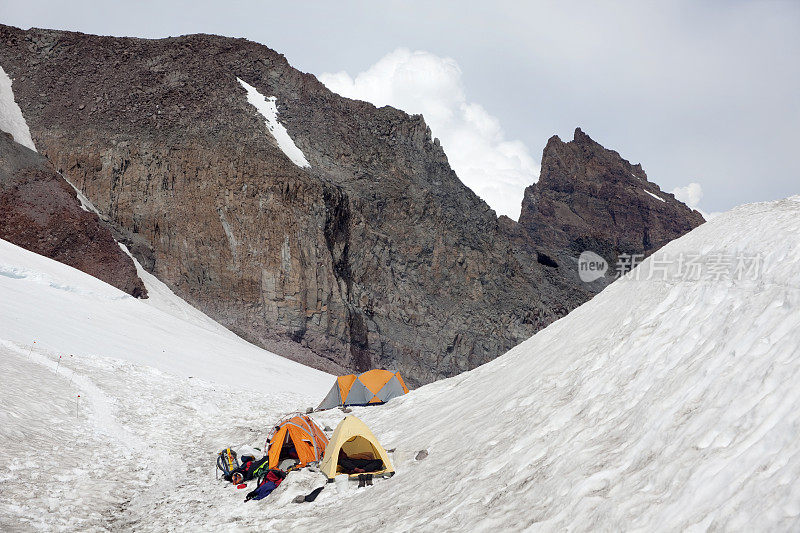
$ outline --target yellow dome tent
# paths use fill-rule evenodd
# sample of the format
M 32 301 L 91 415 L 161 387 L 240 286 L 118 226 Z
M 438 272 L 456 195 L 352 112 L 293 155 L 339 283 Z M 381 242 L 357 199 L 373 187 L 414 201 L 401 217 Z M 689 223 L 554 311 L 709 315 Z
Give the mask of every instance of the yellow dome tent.
M 339 451 L 343 450 L 349 457 L 359 456 L 382 460 L 383 468 L 376 471 L 366 472 L 375 475 L 388 477 L 396 473 L 385 450 L 371 431 L 359 418 L 351 415 L 342 420 L 336 428 L 325 449 L 323 461 L 320 466 L 320 470 L 331 482 L 336 475 L 342 473 L 338 465 Z M 350 474 L 353 478 L 359 474 Z
M 328 409 L 339 406 L 381 404 L 392 398 L 403 395 L 409 392 L 399 372 L 392 372 L 387 370 L 373 369 L 358 375 L 352 374 L 339 376 L 325 399 L 319 405 L 318 409 Z

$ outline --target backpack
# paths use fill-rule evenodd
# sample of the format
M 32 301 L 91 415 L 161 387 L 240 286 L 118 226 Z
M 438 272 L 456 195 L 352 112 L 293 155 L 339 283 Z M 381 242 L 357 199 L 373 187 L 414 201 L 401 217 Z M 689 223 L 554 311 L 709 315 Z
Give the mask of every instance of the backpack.
M 235 470 L 239 469 L 240 466 L 238 461 L 236 452 L 229 448 L 227 448 L 219 452 L 216 463 L 217 470 L 222 472 L 222 476 L 225 480 L 230 481 L 232 475 Z
M 264 475 L 269 471 L 269 458 L 267 454 L 261 459 L 253 462 L 251 466 L 250 473 L 250 479 L 262 477 Z
M 257 476 L 257 482 L 256 486 L 259 487 L 267 483 L 273 483 L 276 487 L 287 477 L 287 473 L 277 469 L 265 469 Z

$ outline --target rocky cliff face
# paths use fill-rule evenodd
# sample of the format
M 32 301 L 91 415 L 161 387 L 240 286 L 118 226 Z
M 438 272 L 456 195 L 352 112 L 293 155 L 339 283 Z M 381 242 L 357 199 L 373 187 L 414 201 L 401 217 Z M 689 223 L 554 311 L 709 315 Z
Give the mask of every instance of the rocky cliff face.
M 0 64 L 13 79 L 15 95 L 41 152 L 93 201 L 144 265 L 180 295 L 245 338 L 279 353 L 332 372 L 380 367 L 401 370 L 412 386 L 455 374 L 489 361 L 589 298 L 596 289 L 580 284 L 571 266 L 557 266 L 520 225 L 495 213 L 458 180 L 421 116 L 338 97 L 309 75 L 291 68 L 284 57 L 263 46 L 243 40 L 201 35 L 155 40 L 90 36 L 76 33 L 0 26 Z M 281 149 L 236 78 L 276 101 L 280 120 L 311 166 L 297 167 Z
M 118 246 L 109 230 L 103 226 L 97 215 L 82 209 L 75 190 L 55 171 L 44 157 L 15 142 L 10 134 L 0 132 L 0 238 L 37 253 L 74 267 L 98 278 L 136 297 L 147 297 L 146 289 L 138 276 L 133 262 Z
M 571 142 L 563 142 L 556 136 L 552 137 L 544 150 L 539 181 L 526 189 L 519 222 L 539 245 L 560 257 L 576 256 L 585 250 L 594 251 L 614 265 L 621 254 L 639 254 L 644 257 L 704 222 L 702 214 L 692 210 L 650 181 L 639 163 L 632 165 L 616 152 L 603 147 L 578 128 Z

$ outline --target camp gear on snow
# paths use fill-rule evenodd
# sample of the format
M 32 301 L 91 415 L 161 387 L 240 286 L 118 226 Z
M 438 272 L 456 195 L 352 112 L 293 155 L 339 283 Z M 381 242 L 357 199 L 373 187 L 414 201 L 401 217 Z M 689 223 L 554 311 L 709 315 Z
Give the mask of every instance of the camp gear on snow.
M 294 467 L 299 464 L 299 460 L 291 458 L 287 458 L 282 460 L 279 464 L 277 468 L 283 471 L 289 471 Z
M 324 488 L 324 484 L 323 486 L 317 488 L 305 496 L 301 495 L 296 496 L 293 500 L 294 503 L 298 503 L 313 502 Z
M 320 471 L 332 482 L 336 475 L 344 471 L 339 465 L 340 449 L 347 458 L 363 458 L 367 460 L 380 461 L 380 464 L 374 463 L 370 466 L 379 466 L 373 470 L 362 472 L 377 475 L 390 476 L 394 474 L 394 469 L 385 450 L 371 431 L 361 420 L 351 414 L 341 421 L 334 432 L 325 450 L 323 460 L 320 466 Z
M 373 369 L 358 375 L 351 374 L 337 377 L 336 381 L 328 394 L 317 409 L 328 409 L 339 406 L 381 404 L 392 398 L 405 394 L 409 392 L 399 372 L 392 372 L 387 370 Z
M 273 482 L 267 482 L 260 485 L 254 490 L 247 494 L 245 501 L 246 502 L 250 500 L 259 500 L 264 498 L 270 494 L 278 485 Z
M 239 489 L 243 489 L 247 488 L 247 485 L 243 483 L 239 484 L 238 484 L 236 488 Z
M 287 473 L 283 471 L 276 469 L 269 469 L 264 471 L 258 476 L 257 481 L 257 485 L 260 485 L 266 482 L 271 481 L 275 482 L 279 484 L 281 480 L 286 479 Z
M 249 477 L 246 479 L 251 479 L 260 477 L 266 474 L 269 469 L 269 459 L 266 455 L 259 460 L 253 462 L 250 466 L 248 473 Z
M 268 468 L 277 468 L 284 459 L 290 458 L 298 461 L 295 467 L 301 468 L 311 463 L 322 460 L 323 453 L 328 443 L 328 439 L 317 425 L 308 417 L 304 415 L 298 415 L 283 421 L 276 426 L 273 434 L 267 443 L 267 456 L 269 460 Z
M 257 477 L 268 470 L 268 457 L 265 456 L 260 459 L 252 461 L 242 462 L 241 466 L 231 473 L 230 480 L 234 483 L 239 483 L 251 480 Z
M 373 486 L 372 480 L 374 476 L 371 474 L 358 474 L 358 488 L 363 488 L 366 486 Z
M 315 489 L 310 493 L 304 497 L 304 501 L 307 502 L 313 502 L 324 488 L 324 485 Z
M 363 488 L 366 486 L 373 486 L 372 478 L 373 480 L 373 474 L 358 474 L 358 488 Z
M 372 453 L 362 453 L 349 456 L 340 448 L 339 453 L 338 466 L 341 471 L 348 474 L 352 474 L 365 473 L 382 469 L 383 463 L 380 459 L 375 459 Z
M 274 489 L 278 487 L 285 478 L 286 474 L 278 470 L 268 470 L 262 478 L 260 478 L 256 489 L 247 494 L 245 501 L 246 502 L 252 499 L 255 500 L 259 500 L 269 495 Z
M 250 460 L 259 459 L 263 455 L 260 451 L 253 447 L 248 445 L 240 445 L 236 450 L 239 456 L 241 463 L 246 462 L 244 459 L 245 455 L 254 458 Z
M 236 452 L 229 447 L 219 452 L 216 463 L 218 472 L 221 471 L 224 479 L 228 481 L 231 481 L 231 476 L 235 470 L 237 470 L 240 466 L 238 461 Z

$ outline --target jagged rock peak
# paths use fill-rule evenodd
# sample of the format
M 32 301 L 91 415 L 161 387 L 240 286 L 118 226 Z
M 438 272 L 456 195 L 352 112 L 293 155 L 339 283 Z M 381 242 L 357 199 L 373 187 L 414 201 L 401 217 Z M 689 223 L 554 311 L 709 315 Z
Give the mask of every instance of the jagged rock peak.
M 526 189 L 519 222 L 542 247 L 554 250 L 567 250 L 574 255 L 589 248 L 613 262 L 622 253 L 647 255 L 703 222 L 702 216 L 659 188 L 655 183 L 650 182 L 640 164 L 632 164 L 615 151 L 605 148 L 577 127 L 572 141 L 564 142 L 557 136 L 551 137 L 544 150 L 539 181 Z
M 594 142 L 589 135 L 583 132 L 580 127 L 576 127 L 573 138 L 574 141 L 579 143 L 586 142 Z

